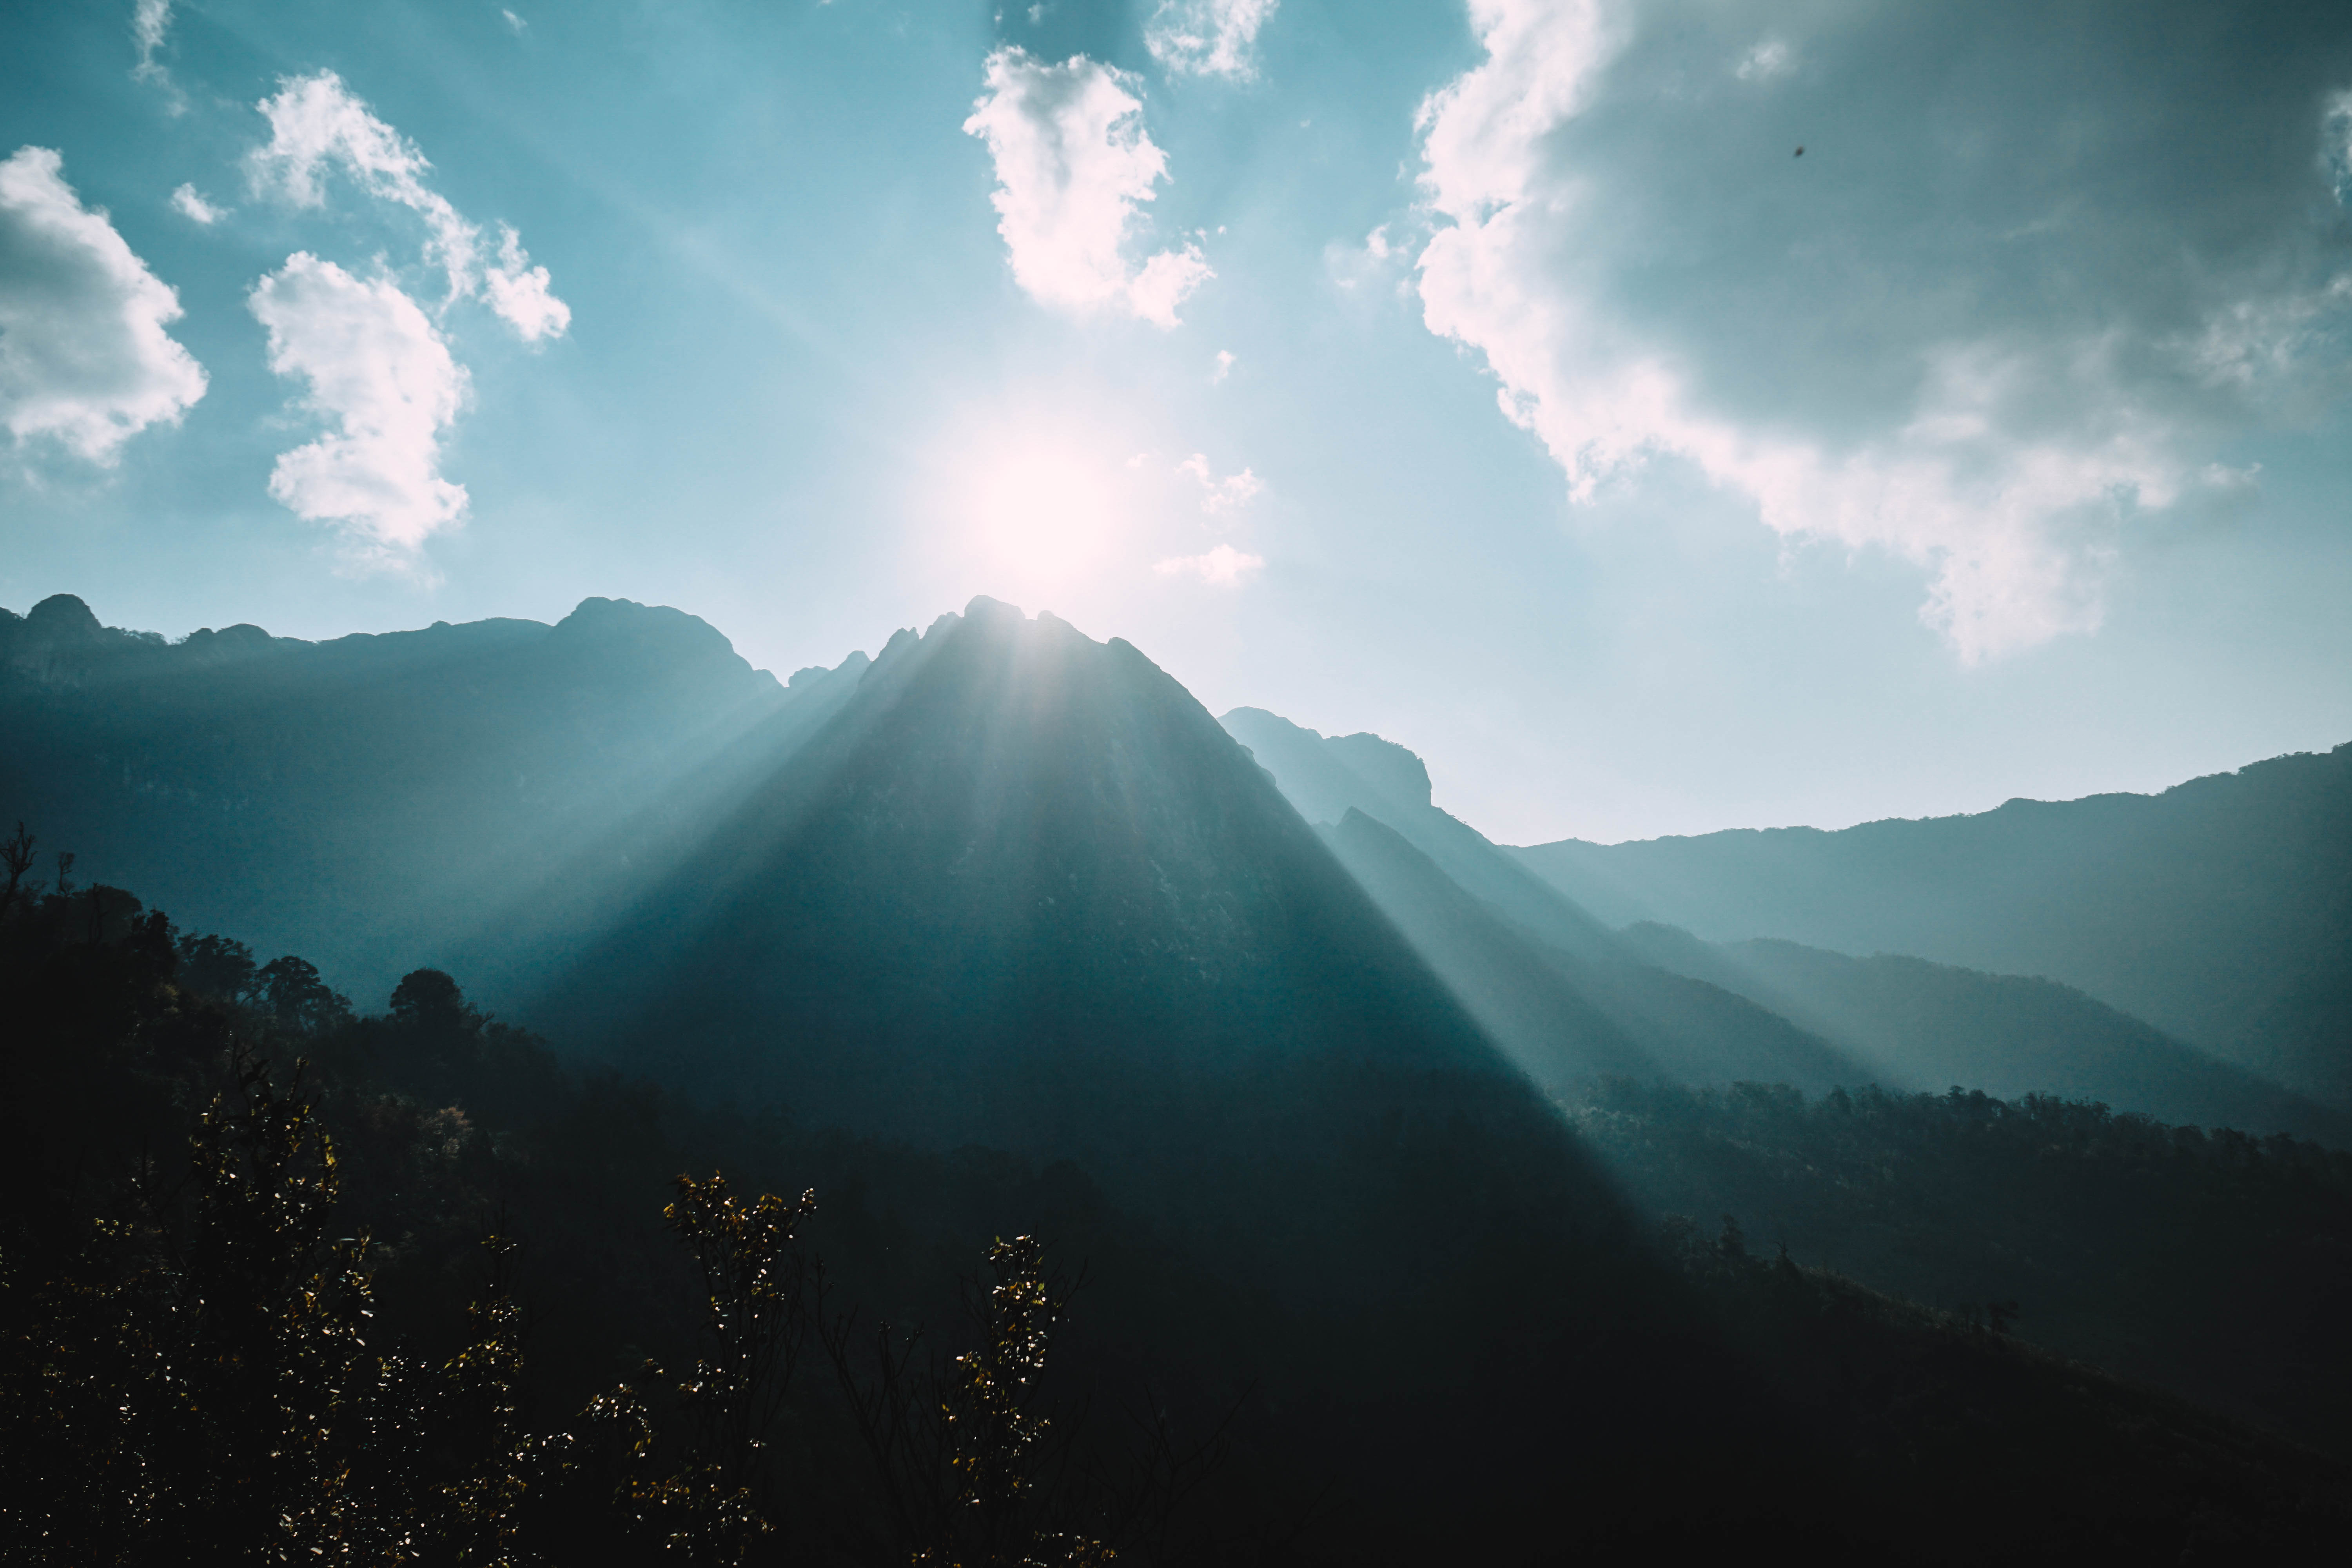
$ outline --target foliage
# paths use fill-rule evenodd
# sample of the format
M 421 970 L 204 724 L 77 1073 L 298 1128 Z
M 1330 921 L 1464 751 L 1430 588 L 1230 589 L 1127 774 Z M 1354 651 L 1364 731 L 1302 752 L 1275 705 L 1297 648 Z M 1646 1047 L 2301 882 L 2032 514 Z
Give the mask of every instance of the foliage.
M 2051 1360 L 1990 1323 L 1924 1311 L 1765 1252 L 1772 1215 L 1725 1201 L 1744 1220 L 1654 1264 L 1598 1205 L 1544 1106 L 1364 1064 L 1256 1084 L 1270 1110 L 1213 1151 L 1257 1162 L 1173 1196 L 1229 1227 L 1172 1237 L 1111 1205 L 1083 1172 L 983 1149 L 933 1152 L 802 1129 L 784 1115 L 698 1109 L 643 1082 L 561 1063 L 545 1043 L 475 1008 L 447 975 L 413 971 L 384 1015 L 277 1002 L 252 955 L 224 941 L 185 938 L 116 889 L 44 887 L 0 915 L 0 986 L 20 1023 L 0 1047 L 0 1555 L 30 1562 L 128 1563 L 212 1556 L 365 1562 L 1045 1564 L 1527 1559 L 1564 1551 L 1722 1552 L 1769 1527 L 1830 1553 L 1919 1548 L 1917 1521 L 1980 1497 L 1928 1550 L 1956 1562 L 2089 1528 L 2161 1554 L 2231 1532 L 2284 1556 L 2342 1526 L 2341 1470 L 2246 1429 Z M 2298 1163 L 2261 1145 L 2248 1213 L 2284 1215 Z M 1768 1122 L 1817 1108 L 1757 1089 L 1738 1114 Z M 1085 1312 L 1046 1258 L 1087 1259 Z M 992 1235 L 988 1285 L 954 1279 Z M 2041 1145 L 1981 1145 L 1989 1172 Z M 1608 1113 L 1636 1128 L 1639 1096 L 1626 1089 Z M 1986 1120 L 1965 1095 L 1935 1116 Z M 1218 1135 L 1194 1109 L 1185 1136 Z
M 534 1139 L 535 1158 L 503 1160 L 457 1105 L 426 1111 L 397 1084 L 468 1089 L 496 1106 L 535 1086 L 547 1111 L 589 1121 L 646 1102 L 643 1093 L 576 1081 L 555 1068 L 542 1045 L 474 1009 L 445 973 L 412 973 L 382 1019 L 361 1019 L 298 958 L 258 966 L 242 943 L 175 932 L 114 889 L 68 888 L 0 914 L 0 956 L 10 989 L 42 999 L 6 1057 L 12 1188 L 0 1241 L 0 1461 L 16 1481 L 0 1506 L 0 1557 L 76 1564 L 182 1559 L 520 1565 L 580 1561 L 733 1563 L 835 1560 L 873 1535 L 855 1511 L 877 1489 L 824 1468 L 849 1404 L 795 1398 L 795 1373 L 816 1317 L 817 1268 L 803 1237 L 816 1197 L 739 1196 L 725 1174 L 677 1176 L 662 1221 L 687 1268 L 678 1282 L 696 1307 L 674 1342 L 689 1370 L 673 1381 L 651 1360 L 551 1423 L 533 1419 L 532 1313 L 516 1277 L 524 1254 L 508 1216 L 488 1212 L 498 1182 L 551 1163 L 575 1203 L 583 1161 L 554 1130 Z M 1111 1557 L 1038 1509 L 1036 1378 L 1068 1294 L 1044 1298 L 1040 1244 L 1026 1237 L 991 1254 L 1003 1267 L 998 1331 L 931 1384 L 964 1510 L 1003 1551 L 974 1558 L 952 1530 L 891 1555 L 892 1563 L 1097 1563 Z M 421 1272 L 446 1278 L 477 1275 L 457 1333 L 417 1294 Z M 473 1269 L 438 1239 L 470 1226 L 478 1239 Z M 561 1230 L 561 1214 L 525 1179 L 513 1193 Z M 324 1066 L 273 1069 L 270 1055 L 314 1052 Z M 378 1308 L 384 1283 L 400 1295 L 395 1332 Z M 352 1129 L 345 1142 L 326 1131 L 326 1107 Z
M 1562 1101 L 1577 1129 L 1619 1175 L 1631 1197 L 1654 1215 L 1732 1213 L 1804 1262 L 1829 1265 L 1867 1285 L 1984 1321 L 2013 1321 L 2040 1343 L 2280 1427 L 2343 1453 L 2352 1453 L 2352 1353 L 2334 1327 L 2352 1307 L 2352 1154 L 2290 1138 L 2167 1125 L 2094 1103 L 2032 1094 L 2007 1102 L 1977 1091 L 1905 1095 L 1868 1087 L 1811 1098 L 1785 1086 L 1746 1083 L 1701 1089 L 1615 1079 L 1589 1084 Z

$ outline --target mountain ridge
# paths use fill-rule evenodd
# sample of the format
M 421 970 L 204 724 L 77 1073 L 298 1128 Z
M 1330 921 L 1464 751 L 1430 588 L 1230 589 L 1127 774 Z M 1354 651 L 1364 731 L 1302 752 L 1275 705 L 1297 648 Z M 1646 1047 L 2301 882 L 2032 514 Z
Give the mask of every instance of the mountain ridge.
M 1717 942 L 1770 936 L 1854 956 L 1889 952 L 1993 973 L 2046 976 L 2301 1092 L 2352 1108 L 2352 742 L 2324 752 L 2293 753 L 2183 783 L 2155 795 L 2109 794 L 2071 802 L 2013 801 L 1993 812 L 1943 818 L 1895 819 L 1832 831 L 1780 827 L 1600 847 L 1571 840 L 1515 850 L 1522 863 L 1618 923 L 1654 920 Z

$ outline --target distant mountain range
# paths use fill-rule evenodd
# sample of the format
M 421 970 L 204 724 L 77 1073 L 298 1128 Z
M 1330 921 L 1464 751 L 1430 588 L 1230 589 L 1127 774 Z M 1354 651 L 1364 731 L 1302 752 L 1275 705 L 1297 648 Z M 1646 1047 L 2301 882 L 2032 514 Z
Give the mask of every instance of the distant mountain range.
M 991 603 L 786 684 L 750 667 L 715 629 L 682 612 L 593 598 L 556 626 L 502 620 L 310 644 L 238 626 L 179 641 L 103 627 L 81 600 L 62 595 L 0 620 L 0 803 L 94 877 L 139 887 L 184 921 L 310 954 L 364 996 L 419 961 L 463 971 L 488 1000 L 583 1019 L 583 1036 L 613 1040 L 648 985 L 723 1037 L 756 1037 L 790 997 L 804 1096 L 820 1092 L 917 1121 L 919 1100 L 851 1066 L 877 1019 L 921 1037 L 1077 1037 L 1116 1012 L 1129 1035 L 1149 1016 L 1176 1058 L 1299 1031 L 1377 1039 L 1407 993 L 1458 1008 L 1540 1087 L 1601 1075 L 2073 1093 L 2167 1118 L 2352 1139 L 2352 750 L 2272 761 L 2156 795 L 2011 805 L 1983 816 L 1598 845 L 1501 847 L 1434 805 L 1422 760 L 1372 734 L 1325 737 L 1253 708 L 1213 721 L 1139 653 Z M 694 964 L 754 979 L 731 990 L 675 984 Z M 1334 1011 L 1322 1024 L 1264 1008 L 1311 994 Z M 730 1059 L 733 1047 L 669 1046 L 673 1056 Z
M 1888 920 L 1881 938 L 1854 942 L 1865 959 L 1785 940 L 1831 900 L 1778 910 L 1757 888 L 1749 915 L 1766 938 L 1717 946 L 1673 925 L 1641 918 L 1614 931 L 1599 917 L 1649 908 L 1627 889 L 1643 870 L 1695 846 L 1723 845 L 1725 859 L 1777 836 L 1733 834 L 1602 847 L 1573 842 L 1525 850 L 1497 847 L 1432 804 L 1426 768 L 1408 752 L 1368 734 L 1325 738 L 1260 710 L 1238 709 L 1223 717 L 1305 816 L 1324 824 L 1342 858 L 1436 965 L 1472 1012 L 1541 1079 L 1601 1071 L 1701 1082 L 1747 1079 L 1816 1089 L 1838 1082 L 1936 1090 L 1956 1084 L 2011 1097 L 2035 1091 L 2091 1098 L 2169 1121 L 2288 1130 L 2345 1142 L 2352 1129 L 2344 1100 L 2318 1100 L 2329 1063 L 2352 1064 L 2352 1039 L 2329 1056 L 2325 1029 L 2343 1034 L 2352 1007 L 2315 1015 L 2315 1066 L 2295 1090 L 2244 1063 L 2221 1058 L 2068 985 L 2035 977 L 2058 966 L 2018 963 L 2021 973 L 1990 973 L 1906 956 L 1900 939 L 1923 922 Z M 2277 826 L 2235 823 L 2205 850 L 2213 880 L 2235 878 L 2242 904 L 2305 897 L 2322 926 L 2347 892 L 2299 868 L 2280 895 L 2260 885 L 2267 862 L 2227 859 L 2226 846 L 2301 830 L 2309 860 L 2343 859 L 2352 829 L 2352 769 L 2336 767 L 2333 796 L 2322 788 Z M 2266 955 L 2312 966 L 2304 994 L 2323 996 L 2352 962 L 2352 943 L 2333 952 L 2302 938 Z M 2060 885 L 2017 896 L 2059 901 L 2092 851 L 2074 844 L 2051 860 Z M 2105 910 L 2111 942 L 2122 942 L 2133 920 L 2156 927 L 2178 910 L 2136 907 Z M 2205 915 L 2221 944 L 2265 952 L 2219 901 Z M 1885 842 L 1901 843 L 1897 829 L 1946 830 L 1951 823 L 1874 824 Z M 1613 1037 L 1575 1016 L 1580 1004 L 1619 1026 Z M 2033 879 L 2022 854 L 2006 867 L 2021 890 Z M 1618 879 L 1604 884 L 1586 868 L 1597 861 Z M 1798 847 L 1846 836 L 1795 834 Z
M 2251 1071 L 2341 1108 L 2352 1108 L 2352 743 L 2326 753 L 2280 757 L 2147 795 L 2113 795 L 2059 804 L 2018 800 L 1979 816 L 1876 822 L 1832 833 L 1806 828 L 1746 830 L 1605 846 L 1570 840 L 1517 851 L 1519 862 L 1613 925 L 1646 921 L 1679 926 L 1712 942 L 1774 938 L 1850 954 L 1897 953 L 1997 973 L 2046 976 Z

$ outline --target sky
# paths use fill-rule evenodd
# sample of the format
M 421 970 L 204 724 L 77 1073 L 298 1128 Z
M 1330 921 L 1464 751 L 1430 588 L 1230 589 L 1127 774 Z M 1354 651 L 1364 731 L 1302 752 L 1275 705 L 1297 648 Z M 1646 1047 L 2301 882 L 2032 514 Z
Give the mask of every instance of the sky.
M 1032 5 L 854 0 L 453 0 L 331 7 L 243 0 L 96 0 L 0 16 L 0 605 L 75 592 L 108 624 L 177 636 L 243 621 L 306 638 L 506 616 L 552 621 L 592 595 L 683 607 L 778 674 L 841 659 L 983 593 L 1134 643 L 1215 710 L 1256 705 L 1330 734 L 1373 730 L 1427 759 L 1439 804 L 1505 843 L 1859 822 L 2168 784 L 2352 738 L 2352 15 L 2344 5 L 1733 4 L 1730 0 L 1049 0 Z

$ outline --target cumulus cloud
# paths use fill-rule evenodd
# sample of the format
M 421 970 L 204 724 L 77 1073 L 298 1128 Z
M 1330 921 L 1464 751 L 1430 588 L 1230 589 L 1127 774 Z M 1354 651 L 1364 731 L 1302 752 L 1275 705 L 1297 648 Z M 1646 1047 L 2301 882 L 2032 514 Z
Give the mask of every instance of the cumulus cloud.
M 268 483 L 270 496 L 306 520 L 340 525 L 365 566 L 403 566 L 429 537 L 459 522 L 467 504 L 467 491 L 440 476 L 440 440 L 467 401 L 468 378 L 424 310 L 389 279 L 362 279 L 305 251 L 260 280 L 248 298 L 249 310 L 267 330 L 268 363 L 276 374 L 307 383 L 302 405 L 334 428 L 278 458 Z
M 195 223 L 209 226 L 227 216 L 227 210 L 215 205 L 201 195 L 191 183 L 184 183 L 172 193 L 171 203 L 173 209 Z
M 986 62 L 986 90 L 962 128 L 988 144 L 999 185 L 992 197 L 1015 279 L 1040 303 L 1077 313 L 1115 309 L 1171 330 L 1178 324 L 1177 308 L 1213 273 L 1196 244 L 1161 251 L 1137 264 L 1129 258 L 1128 243 L 1139 203 L 1154 200 L 1156 184 L 1167 177 L 1165 154 L 1142 130 L 1141 101 L 1129 91 L 1126 74 L 1079 55 L 1056 65 L 1034 59 L 1015 47 L 992 52 Z
M 163 329 L 183 313 L 175 290 L 157 279 L 100 211 L 88 208 L 61 177 L 62 157 L 55 150 L 26 146 L 0 163 L 0 418 L 17 443 L 51 439 L 85 460 L 110 466 L 127 440 L 153 424 L 176 422 L 206 391 L 206 374 L 192 355 Z
M 1214 369 L 1212 375 L 1212 384 L 1222 384 L 1228 378 L 1236 361 L 1236 356 L 1229 351 L 1219 350 L 1214 357 Z
M 1813 13 L 1808 34 L 1758 45 L 1739 9 L 1697 0 L 1470 0 L 1484 60 L 1427 99 L 1418 118 L 1429 232 L 1414 265 L 1427 326 L 1482 353 L 1507 416 L 1541 438 L 1581 500 L 1659 458 L 1690 463 L 1787 537 L 1893 551 L 1930 574 L 1922 617 L 1971 661 L 2100 624 L 2105 570 L 2138 517 L 2235 482 L 2214 461 L 2230 435 L 2297 401 L 2328 396 L 2343 356 L 2323 353 L 2352 306 L 2344 215 L 2316 224 L 2332 99 L 2352 26 L 2325 46 L 2282 17 L 2219 35 L 2116 11 L 2101 26 L 2073 27 L 2019 0 L 1972 6 L 1865 5 Z M 1801 53 L 1820 92 L 1810 135 L 1789 135 L 1786 104 L 1734 85 L 1787 71 Z M 2155 70 L 2124 69 L 2126 37 L 2188 39 Z M 1724 65 L 1715 91 L 1689 70 L 1712 49 Z
M 373 112 L 332 70 L 280 80 L 279 91 L 257 106 L 270 123 L 271 140 L 248 158 L 247 172 L 257 194 L 273 194 L 299 207 L 323 206 L 326 176 L 338 169 L 373 196 L 419 215 L 427 231 L 426 259 L 443 269 L 447 279 L 446 304 L 487 291 L 489 304 L 527 342 L 562 334 L 569 323 L 570 310 L 551 294 L 545 268 L 530 268 L 514 230 L 504 226 L 499 262 L 486 266 L 482 231 L 425 182 L 431 166 L 416 145 Z
M 1164 559 L 1155 563 L 1154 572 L 1162 576 L 1192 576 L 1209 586 L 1235 589 L 1266 564 L 1262 557 L 1236 550 L 1231 544 L 1222 543 L 1199 555 Z
M 1195 453 L 1176 466 L 1179 472 L 1192 475 L 1202 488 L 1202 510 L 1213 515 L 1232 514 L 1246 507 L 1264 489 L 1264 483 L 1247 468 L 1219 479 L 1205 455 Z
M 1217 76 L 1237 80 L 1252 79 L 1256 74 L 1255 46 L 1257 35 L 1276 8 L 1277 0 L 1161 0 L 1144 31 L 1149 52 L 1172 75 Z

